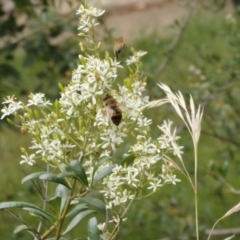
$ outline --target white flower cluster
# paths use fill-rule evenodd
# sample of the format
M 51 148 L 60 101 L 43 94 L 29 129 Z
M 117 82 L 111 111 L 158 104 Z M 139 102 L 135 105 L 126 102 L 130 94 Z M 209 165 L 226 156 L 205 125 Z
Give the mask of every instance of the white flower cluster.
M 23 109 L 23 103 L 19 101 L 16 101 L 16 98 L 13 96 L 9 96 L 5 99 L 4 100 L 3 105 L 4 103 L 4 108 L 0 111 L 4 114 L 1 116 L 1 120 L 2 119 L 9 115 L 15 114 L 19 109 Z
M 104 92 L 109 91 L 111 87 L 117 76 L 117 68 L 121 67 L 120 63 L 116 62 L 115 60 L 109 59 L 109 61 L 105 59 L 103 60 L 93 56 L 89 56 L 85 57 L 81 56 L 80 57 L 82 63 L 74 72 L 73 70 L 72 80 L 70 83 L 62 93 L 59 102 L 62 108 L 61 111 L 66 112 L 68 117 L 82 115 L 79 111 L 79 107 L 83 102 L 86 107 L 82 109 L 86 113 L 84 114 L 89 114 L 88 110 L 93 108 L 96 105 L 98 97 L 101 100 Z
M 104 196 L 107 201 L 107 208 L 112 209 L 119 206 L 124 207 L 126 203 L 130 201 L 135 198 L 136 191 L 140 194 L 143 189 L 147 189 L 154 192 L 161 188 L 164 184 L 169 183 L 175 184 L 180 181 L 173 173 L 173 168 L 165 164 L 162 157 L 165 153 L 170 151 L 166 146 L 166 142 L 160 137 L 156 142 L 146 136 L 137 135 L 138 140 L 136 144 L 131 147 L 131 153 L 130 153 L 133 157 L 133 162 L 128 166 L 125 164 L 119 165 L 113 169 L 112 174 L 103 180 L 104 190 L 99 191 L 104 194 Z M 176 136 L 176 139 L 172 139 L 174 142 L 177 138 Z M 162 161 L 162 164 L 159 162 Z
M 99 24 L 96 22 L 96 18 L 100 16 L 105 12 L 104 10 L 100 10 L 92 6 L 88 6 L 86 2 L 84 7 L 84 5 L 82 5 L 80 6 L 76 14 L 78 14 L 80 15 L 79 24 L 78 30 L 80 30 L 85 33 L 87 33 L 97 25 Z

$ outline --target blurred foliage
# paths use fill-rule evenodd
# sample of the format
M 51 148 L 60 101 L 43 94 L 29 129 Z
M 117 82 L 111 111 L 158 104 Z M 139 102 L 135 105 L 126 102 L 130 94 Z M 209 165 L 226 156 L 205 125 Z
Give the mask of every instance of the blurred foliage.
M 213 11 L 214 12 L 223 10 L 223 8 L 227 6 L 228 2 L 229 1 L 223 0 L 210 0 L 206 1 L 199 1 L 200 5 L 207 10 Z M 232 0 L 232 3 L 235 8 L 237 8 L 240 4 L 240 0 Z
M 0 99 L 8 94 L 14 94 L 18 96 L 28 94 L 31 92 L 45 92 L 48 97 L 55 98 L 58 94 L 57 82 L 66 82 L 71 75 L 71 71 L 75 66 L 79 52 L 76 26 L 78 25 L 76 15 L 74 14 L 81 1 L 70 1 L 40 0 L 36 1 L 8 0 L 0 3 L 0 59 Z
M 237 8 L 235 13 L 226 16 L 220 11 L 214 14 L 204 8 L 192 19 L 184 35 L 183 40 L 173 60 L 161 74 L 155 74 L 159 66 L 168 53 L 168 47 L 172 39 L 154 34 L 137 40 L 132 44 L 135 49 L 141 49 L 149 53 L 143 58 L 145 74 L 148 78 L 148 94 L 152 100 L 164 97 L 160 89 L 156 87 L 156 83 L 163 82 L 176 91 L 180 90 L 187 97 L 190 93 L 198 103 L 203 103 L 205 107 L 203 122 L 203 133 L 200 144 L 199 153 L 199 199 L 201 239 L 206 239 L 204 231 L 212 226 L 214 222 L 238 201 L 236 195 L 230 194 L 225 182 L 226 180 L 238 189 L 240 173 L 239 164 L 239 155 L 240 138 L 238 131 L 240 124 L 239 112 L 240 98 L 239 92 L 240 76 L 240 15 Z M 53 100 L 58 94 L 57 82 L 67 83 L 71 72 L 76 66 L 77 57 L 79 53 L 77 33 L 77 19 L 74 13 L 77 7 L 70 1 L 64 1 L 68 6 L 69 12 L 61 12 L 55 4 L 59 1 L 14 1 L 14 7 L 7 9 L 5 4 L 12 1 L 1 2 L 0 19 L 0 98 L 8 94 L 25 95 L 31 92 L 44 92 Z M 171 189 L 166 188 L 159 194 L 135 204 L 129 213 L 128 220 L 122 229 L 120 239 L 132 239 L 139 240 L 152 239 L 187 240 L 194 239 L 194 210 L 192 190 L 183 177 L 182 183 Z M 19 180 L 24 174 L 15 169 L 19 161 L 20 152 L 18 147 L 28 144 L 26 138 L 18 135 L 12 130 L 3 127 L 0 137 L 2 163 L 0 177 L 1 186 L 5 186 L 4 194 L 0 197 L 2 201 L 25 197 L 31 198 L 34 203 L 37 198 L 34 188 L 30 185 L 19 188 Z M 27 239 L 23 236 L 14 236 L 10 231 L 15 228 L 11 217 L 0 213 L 0 240 L 11 239 Z M 146 111 L 147 115 L 151 116 L 155 125 L 160 124 L 163 119 L 174 118 L 171 106 L 166 106 L 154 112 Z M 193 169 L 192 145 L 184 130 L 181 134 L 185 152 L 184 158 L 189 169 Z M 218 228 L 231 227 L 239 227 L 239 214 L 218 224 Z M 169 30 L 174 33 L 179 26 L 171 26 Z

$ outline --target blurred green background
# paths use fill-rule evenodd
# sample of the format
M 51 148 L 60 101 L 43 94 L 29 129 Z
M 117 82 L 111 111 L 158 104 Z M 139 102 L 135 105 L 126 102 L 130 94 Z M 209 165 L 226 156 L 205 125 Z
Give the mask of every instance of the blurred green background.
M 148 35 L 136 36 L 131 36 L 131 41 L 127 42 L 128 48 L 133 47 L 137 50 L 141 49 L 149 53 L 143 58 L 144 68 L 144 75 L 148 77 L 147 94 L 153 100 L 165 97 L 156 84 L 162 82 L 170 86 L 172 90 L 176 91 L 180 90 L 187 99 L 191 93 L 196 103 L 204 105 L 204 113 L 201 138 L 199 148 L 199 187 L 200 239 L 206 239 L 205 231 L 213 226 L 215 221 L 232 207 L 239 202 L 239 192 L 234 193 L 230 185 L 239 190 L 240 169 L 239 164 L 240 126 L 240 13 L 237 6 L 240 1 L 236 1 L 230 13 L 226 11 L 226 1 L 205 1 L 197 7 L 185 30 L 181 32 L 182 18 L 174 22 L 159 33 L 155 31 Z M 16 0 L 0 2 L 0 95 L 1 103 L 7 95 L 14 95 L 23 100 L 32 92 L 42 92 L 52 100 L 59 96 L 58 83 L 67 84 L 71 77 L 71 71 L 77 66 L 80 40 L 77 36 L 78 19 L 75 12 L 81 1 L 60 1 L 42 0 L 36 1 Z M 182 182 L 175 186 L 169 185 L 148 199 L 144 199 L 134 204 L 128 215 L 128 219 L 121 229 L 119 239 L 152 240 L 178 240 L 195 239 L 194 226 L 194 196 L 191 187 L 181 174 L 177 173 Z M 31 172 L 32 168 L 20 165 L 20 147 L 27 147 L 30 141 L 29 137 L 21 134 L 20 129 L 10 126 L 3 120 L 0 124 L 0 151 L 1 155 L 0 176 L 1 193 L 0 201 L 27 201 L 37 204 L 41 204 L 38 199 L 38 194 L 31 184 L 20 185 L 21 180 L 26 174 Z M 167 105 L 157 109 L 145 111 L 147 116 L 153 118 L 152 136 L 157 137 L 159 133 L 157 127 L 165 119 L 173 119 L 179 130 L 180 142 L 184 147 L 184 160 L 189 172 L 193 174 L 193 147 L 189 134 L 175 114 L 171 106 Z M 31 239 L 27 234 L 16 235 L 12 233 L 18 222 L 2 210 L 0 216 L 0 240 L 12 240 Z M 109 28 L 106 23 L 108 16 L 108 12 L 105 17 L 101 18 L 100 34 L 104 49 L 108 50 L 113 57 L 112 51 L 114 28 Z M 240 214 L 236 213 L 218 224 L 217 228 L 240 228 Z M 169 47 L 174 39 L 181 33 L 181 39 L 174 49 L 169 51 Z M 86 237 L 83 229 L 78 228 L 68 237 L 79 236 Z M 162 62 L 170 56 L 170 60 L 163 71 L 158 70 Z M 120 71 L 119 82 L 126 75 L 125 71 Z M 178 4 L 173 1 L 165 1 L 165 4 Z M 212 239 L 224 239 L 223 235 Z M 186 3 L 186 13 L 190 10 Z M 114 9 L 109 11 L 114 14 Z

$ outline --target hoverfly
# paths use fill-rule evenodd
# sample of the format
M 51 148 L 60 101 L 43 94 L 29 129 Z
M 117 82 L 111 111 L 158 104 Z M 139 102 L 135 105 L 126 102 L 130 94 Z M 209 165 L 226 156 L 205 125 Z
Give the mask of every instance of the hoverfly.
M 118 62 L 119 59 L 119 56 L 121 52 L 125 49 L 126 49 L 126 45 L 123 38 L 122 37 L 120 38 L 115 41 L 113 50 L 116 58 Z

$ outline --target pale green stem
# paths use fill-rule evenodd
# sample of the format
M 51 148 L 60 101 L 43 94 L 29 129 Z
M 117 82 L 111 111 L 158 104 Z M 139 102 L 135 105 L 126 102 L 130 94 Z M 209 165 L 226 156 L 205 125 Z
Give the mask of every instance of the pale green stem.
M 137 198 L 135 199 L 138 200 L 144 199 L 154 194 L 159 190 L 165 185 L 165 183 L 163 183 L 161 187 L 161 188 L 158 189 L 158 190 L 153 192 L 153 191 L 144 196 Z
M 43 197 L 44 197 L 43 200 L 43 211 L 45 211 L 46 207 L 46 201 L 48 193 L 48 181 L 44 181 L 44 185 L 45 191 Z M 42 220 L 40 220 L 37 231 L 39 233 L 41 229 L 42 224 Z M 47 172 L 49 172 L 49 164 L 47 164 Z M 36 237 L 33 239 L 36 240 L 40 238 Z
M 182 119 L 190 134 L 193 140 L 194 148 L 194 182 L 193 184 L 190 176 L 182 160 L 181 158 L 181 160 L 184 170 L 185 171 L 190 182 L 193 188 L 194 192 L 194 196 L 195 212 L 195 216 L 196 240 L 199 240 L 199 236 L 198 215 L 198 197 L 197 193 L 198 189 L 197 180 L 197 171 L 198 165 L 197 148 L 197 144 L 195 140 L 191 130 L 191 125 L 190 127 L 183 117 Z
M 194 193 L 195 203 L 195 217 L 196 233 L 196 240 L 199 240 L 199 234 L 198 223 L 199 225 L 198 220 L 198 197 L 197 193 L 198 189 L 197 180 L 197 172 L 198 164 L 197 149 L 197 145 L 198 144 L 194 143 L 194 160 L 195 164 L 194 169 L 194 183 L 195 189 Z
M 183 173 L 183 174 L 189 181 L 192 187 L 194 192 L 195 192 L 196 188 L 195 190 L 195 184 L 193 183 L 191 178 L 187 170 L 183 161 L 182 160 L 181 158 L 180 160 L 181 162 L 184 170 Z
M 59 225 L 58 223 L 57 231 L 55 236 L 55 240 L 58 240 L 60 238 L 63 225 L 66 215 L 69 209 L 69 207 L 73 197 L 73 193 L 76 182 L 76 180 L 74 180 L 74 183 L 73 181 L 71 192 L 69 196 L 68 197 L 65 207 L 61 216 L 59 220 Z
M 120 221 L 117 223 L 108 239 L 109 240 L 113 240 L 116 236 L 119 230 L 119 227 L 122 221 L 122 220 L 126 214 L 133 203 L 136 199 L 138 195 L 138 191 L 137 191 L 134 198 L 130 201 L 128 205 L 123 212 L 120 217 Z

